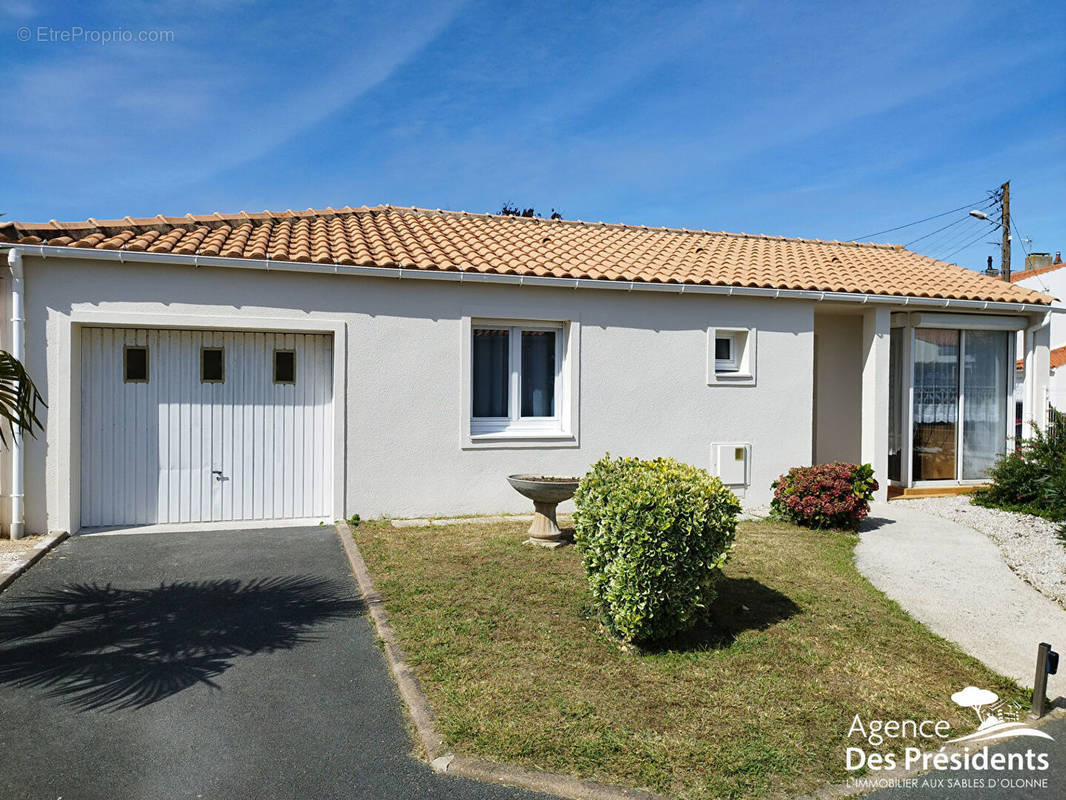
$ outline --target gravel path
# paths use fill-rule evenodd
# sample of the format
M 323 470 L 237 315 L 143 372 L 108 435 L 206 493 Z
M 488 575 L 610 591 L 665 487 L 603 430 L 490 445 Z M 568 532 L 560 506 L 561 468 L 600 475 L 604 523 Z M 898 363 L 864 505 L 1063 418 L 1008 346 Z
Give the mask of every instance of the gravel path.
M 967 496 L 894 501 L 909 507 L 965 525 L 986 535 L 998 545 L 1008 566 L 1017 574 L 1039 591 L 1066 608 L 1066 547 L 1057 536 L 1058 524 L 1032 515 L 986 508 L 971 504 Z

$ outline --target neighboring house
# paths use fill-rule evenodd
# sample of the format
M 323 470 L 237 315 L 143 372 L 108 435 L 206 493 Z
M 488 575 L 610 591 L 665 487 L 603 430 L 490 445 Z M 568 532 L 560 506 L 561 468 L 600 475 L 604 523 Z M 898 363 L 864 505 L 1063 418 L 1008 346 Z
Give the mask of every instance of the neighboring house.
M 4 347 L 21 350 L 48 403 L 45 433 L 4 458 L 3 484 L 11 502 L 6 525 L 35 531 L 129 524 L 279 520 L 525 511 L 528 504 L 504 479 L 510 473 L 578 475 L 602 455 L 672 456 L 719 473 L 749 504 L 768 501 L 771 481 L 791 466 L 835 460 L 871 462 L 882 486 L 940 486 L 979 481 L 1011 434 L 1015 331 L 1024 331 L 1025 357 L 1033 365 L 1025 397 L 1043 397 L 1047 375 L 1049 296 L 891 246 L 385 207 L 60 223 L 9 223 L 0 228 L 12 273 L 5 301 Z M 1045 405 L 1027 401 L 1026 413 L 1041 422 Z
M 1047 394 L 1048 404 L 1061 412 L 1066 411 L 1066 369 L 1062 369 L 1066 364 L 1066 346 L 1050 348 L 1049 357 L 1050 375 Z M 1016 405 L 1016 437 L 1023 437 L 1028 435 L 1024 428 L 1022 421 L 1022 399 L 1025 383 L 1024 359 L 1018 359 L 1016 363 L 1015 401 Z
M 1057 308 L 1062 308 L 1066 292 L 1066 263 L 1062 262 L 1061 252 L 1056 252 L 1053 258 L 1050 254 L 1036 253 L 1026 258 L 1027 269 L 1012 274 L 1011 279 L 1012 283 L 1059 298 L 1052 304 Z M 1066 316 L 1057 313 L 1052 319 L 1051 326 L 1050 343 L 1052 350 L 1050 359 L 1051 374 L 1048 386 L 1047 402 L 1060 411 L 1066 411 L 1066 369 L 1058 369 L 1066 363 Z M 1024 379 L 1024 370 L 1019 372 L 1019 383 Z

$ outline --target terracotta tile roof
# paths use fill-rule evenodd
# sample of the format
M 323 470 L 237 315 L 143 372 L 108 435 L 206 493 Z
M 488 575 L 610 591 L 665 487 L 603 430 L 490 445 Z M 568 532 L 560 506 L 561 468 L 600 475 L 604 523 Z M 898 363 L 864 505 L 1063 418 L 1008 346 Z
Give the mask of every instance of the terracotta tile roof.
M 1011 273 L 1010 280 L 1012 283 L 1020 281 L 1025 279 L 1030 278 L 1066 267 L 1066 262 L 1059 262 L 1045 266 Z
M 11 223 L 0 228 L 0 241 L 88 248 L 363 266 L 659 283 L 676 283 L 1046 304 L 1053 298 L 908 251 L 897 245 L 829 241 L 573 221 L 535 219 L 381 206 L 319 210 L 203 215 L 75 222 Z
M 1050 349 L 1050 368 L 1053 369 L 1066 365 L 1066 346 Z M 1016 363 L 1016 367 L 1019 371 L 1024 369 L 1024 359 L 1018 359 Z

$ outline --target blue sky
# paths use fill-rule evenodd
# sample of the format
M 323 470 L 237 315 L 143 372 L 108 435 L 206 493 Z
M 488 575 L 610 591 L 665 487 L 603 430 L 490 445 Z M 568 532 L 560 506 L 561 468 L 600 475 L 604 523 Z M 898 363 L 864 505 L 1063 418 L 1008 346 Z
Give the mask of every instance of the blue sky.
M 372 3 L 132 2 L 85 5 L 0 0 L 0 68 L 7 101 L 0 141 L 4 178 L 0 212 L 19 220 L 106 218 L 390 203 L 495 212 L 506 201 L 571 218 L 849 240 L 971 203 L 1010 178 L 1015 222 L 1037 251 L 1066 250 L 1066 3 L 721 2 L 684 4 L 493 2 Z M 914 244 L 913 249 L 979 269 L 997 250 L 992 226 L 969 218 Z M 79 28 L 84 31 L 172 31 L 171 42 L 51 41 Z M 876 238 L 905 243 L 965 216 L 962 212 Z M 1016 239 L 1013 259 L 1020 266 L 1024 245 Z

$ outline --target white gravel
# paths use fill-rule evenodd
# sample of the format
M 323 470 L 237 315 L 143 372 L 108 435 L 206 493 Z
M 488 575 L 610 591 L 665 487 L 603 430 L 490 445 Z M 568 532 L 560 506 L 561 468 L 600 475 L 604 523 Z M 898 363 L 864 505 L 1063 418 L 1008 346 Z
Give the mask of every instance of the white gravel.
M 1066 547 L 1057 536 L 1058 523 L 1027 514 L 997 510 L 972 505 L 966 496 L 901 500 L 894 502 L 965 525 L 989 537 L 998 545 L 1008 566 L 1018 575 L 1039 591 L 1062 606 L 1066 608 Z

